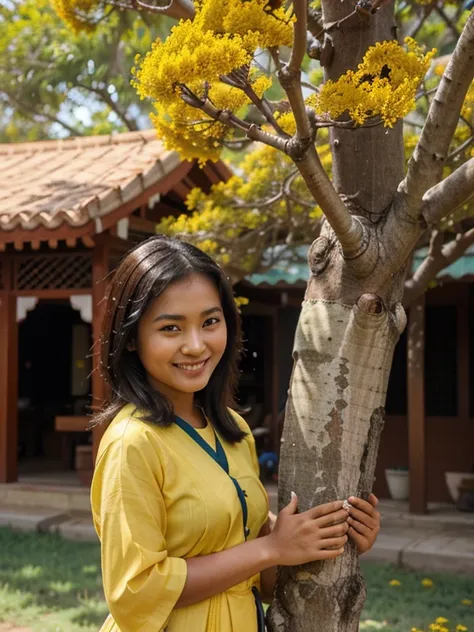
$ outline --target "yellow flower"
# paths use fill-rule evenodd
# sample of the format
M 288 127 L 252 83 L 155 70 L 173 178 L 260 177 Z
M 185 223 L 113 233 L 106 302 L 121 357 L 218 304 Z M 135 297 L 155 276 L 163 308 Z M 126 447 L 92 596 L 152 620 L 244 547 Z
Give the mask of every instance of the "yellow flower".
M 401 582 L 400 581 L 396 579 L 392 579 L 389 583 L 390 586 L 400 586 L 401 584 Z
M 435 621 L 435 623 L 440 624 L 448 623 L 449 621 L 449 620 L 443 617 L 438 617 Z
M 461 604 L 467 606 L 471 606 L 473 602 L 472 601 L 471 599 L 463 599 L 461 602 Z
M 234 298 L 235 303 L 238 309 L 242 308 L 241 307 L 249 304 L 249 299 L 245 297 L 240 296 Z
M 317 114 L 336 119 L 346 111 L 356 124 L 363 125 L 369 117 L 380 116 L 386 126 L 391 127 L 414 107 L 416 92 L 421 81 L 428 70 L 435 51 L 424 54 L 420 46 L 411 38 L 406 38 L 404 48 L 395 41 L 379 42 L 369 48 L 356 71 L 349 70 L 336 81 L 326 81 L 318 94 L 311 95 L 307 100 L 307 104 L 314 107 Z
M 426 578 L 422 580 L 421 583 L 424 587 L 432 587 L 434 586 L 434 582 L 430 579 L 428 578 Z
M 461 624 L 458 624 L 456 627 L 456 632 L 468 632 L 468 628 L 465 626 Z

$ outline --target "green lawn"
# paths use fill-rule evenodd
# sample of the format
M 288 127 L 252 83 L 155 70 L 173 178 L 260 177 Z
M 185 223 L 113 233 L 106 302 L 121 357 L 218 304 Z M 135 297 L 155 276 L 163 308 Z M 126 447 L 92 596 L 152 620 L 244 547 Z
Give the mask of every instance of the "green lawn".
M 50 535 L 12 533 L 9 529 L 0 529 L 0 620 L 30 627 L 36 632 L 97 632 L 107 613 L 101 590 L 99 546 L 95 544 L 70 542 Z M 474 581 L 472 577 L 407 572 L 385 565 L 362 564 L 368 587 L 368 597 L 361 624 L 361 631 L 410 632 L 414 629 L 431 632 L 428 626 L 440 616 L 448 619 L 449 623 L 439 625 L 435 632 L 456 632 L 456 625 L 465 626 L 469 632 L 474 632 L 474 603 Z M 422 586 L 422 579 L 431 579 L 433 586 Z M 398 580 L 401 585 L 390 585 L 391 580 Z

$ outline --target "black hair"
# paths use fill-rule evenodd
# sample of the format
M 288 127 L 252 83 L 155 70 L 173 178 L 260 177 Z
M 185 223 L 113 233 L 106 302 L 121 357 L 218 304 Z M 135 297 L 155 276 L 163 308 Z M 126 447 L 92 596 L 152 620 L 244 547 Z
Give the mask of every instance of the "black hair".
M 130 251 L 120 263 L 114 273 L 108 293 L 106 309 L 100 341 L 100 372 L 113 393 L 104 408 L 94 416 L 90 425 L 109 424 L 126 403 L 132 403 L 143 415 L 143 420 L 162 426 L 170 426 L 174 421 L 174 414 L 171 403 L 166 397 L 151 386 L 137 352 L 133 350 L 137 335 L 138 322 L 152 301 L 158 297 L 173 283 L 197 273 L 207 276 L 215 285 L 219 293 L 227 329 L 227 344 L 222 357 L 205 388 L 195 394 L 196 400 L 221 436 L 231 442 L 241 441 L 245 435 L 229 411 L 233 405 L 241 347 L 241 324 L 231 285 L 221 268 L 205 253 L 189 243 L 158 235 L 143 241 Z

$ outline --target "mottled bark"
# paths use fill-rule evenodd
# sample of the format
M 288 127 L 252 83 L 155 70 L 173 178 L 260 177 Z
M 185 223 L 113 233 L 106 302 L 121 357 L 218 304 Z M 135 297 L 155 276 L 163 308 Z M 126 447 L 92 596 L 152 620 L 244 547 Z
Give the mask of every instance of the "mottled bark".
M 299 499 L 299 509 L 303 511 L 322 503 L 355 495 L 366 498 L 372 489 L 377 450 L 384 421 L 384 405 L 394 346 L 405 323 L 405 314 L 399 303 L 390 312 L 376 295 L 366 294 L 353 306 L 320 300 L 308 300 L 304 303 L 295 339 L 294 364 L 282 442 L 279 493 L 279 507 L 288 504 L 291 491 L 295 491 Z M 268 618 L 270 632 L 357 632 L 365 594 L 364 584 L 358 569 L 358 555 L 353 546 L 348 544 L 345 555 L 333 561 L 279 569 L 277 592 Z

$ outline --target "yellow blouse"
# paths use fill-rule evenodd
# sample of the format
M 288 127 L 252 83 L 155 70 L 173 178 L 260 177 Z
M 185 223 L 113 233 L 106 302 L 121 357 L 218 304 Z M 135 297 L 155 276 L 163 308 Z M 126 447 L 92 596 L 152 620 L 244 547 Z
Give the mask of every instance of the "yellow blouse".
M 102 568 L 105 596 L 111 613 L 100 632 L 257 632 L 255 601 L 251 588 L 259 582 L 257 576 L 209 599 L 184 608 L 174 609 L 186 581 L 186 558 L 215 553 L 244 542 L 241 505 L 234 485 L 228 474 L 190 437 L 175 424 L 167 428 L 161 428 L 140 420 L 133 405 L 126 405 L 107 429 L 101 441 L 91 491 L 91 500 L 94 524 L 101 543 Z M 220 438 L 229 463 L 230 474 L 238 480 L 247 497 L 249 539 L 256 538 L 268 515 L 268 497 L 258 475 L 258 464 L 253 437 L 245 421 L 236 414 L 232 413 L 247 435 L 241 443 L 232 444 Z M 199 433 L 215 449 L 213 428 L 209 425 Z

